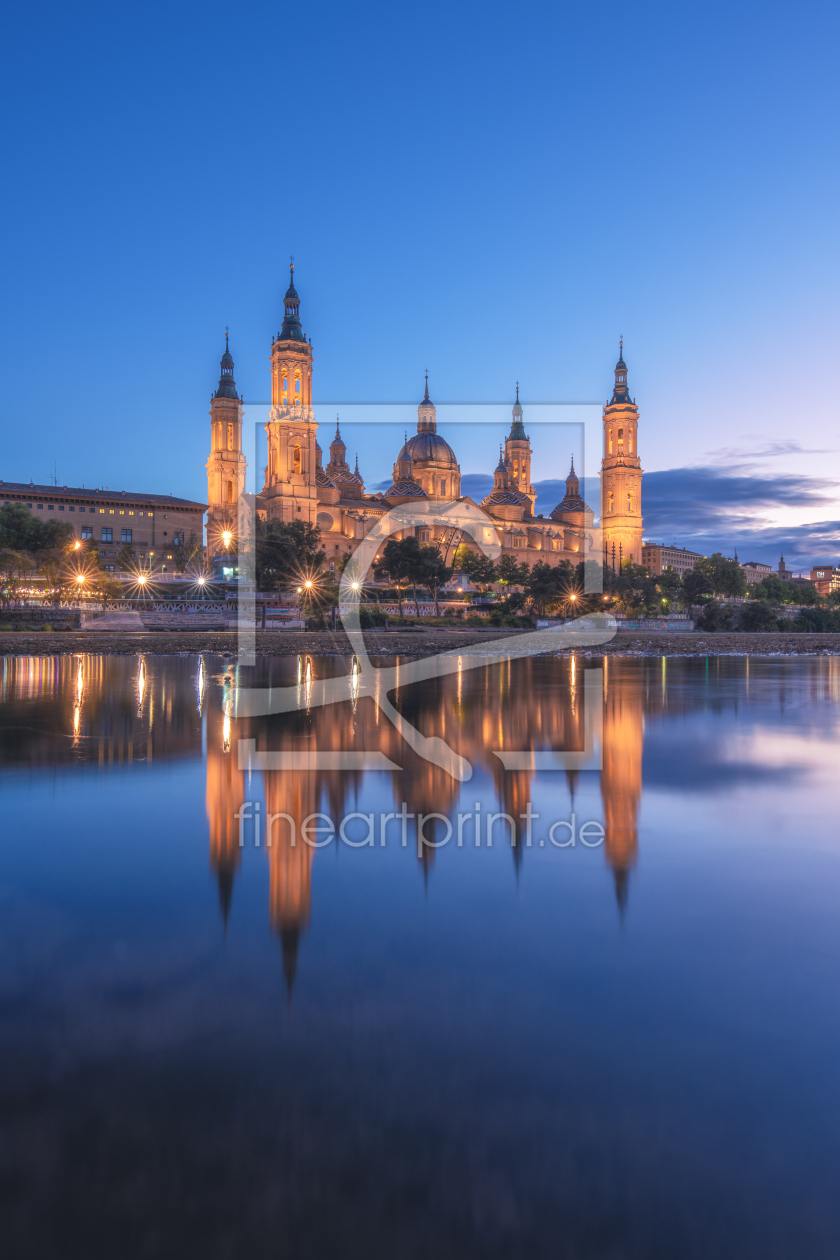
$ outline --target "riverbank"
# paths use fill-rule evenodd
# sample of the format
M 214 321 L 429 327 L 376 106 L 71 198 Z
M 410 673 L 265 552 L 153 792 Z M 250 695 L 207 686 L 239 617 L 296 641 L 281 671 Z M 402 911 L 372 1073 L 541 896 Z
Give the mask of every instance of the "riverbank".
M 766 656 L 840 655 L 840 633 L 808 634 L 785 632 L 713 634 L 699 631 L 674 633 L 647 631 L 622 631 L 607 645 L 569 649 L 584 656 L 656 656 L 737 655 Z M 123 633 L 119 632 L 47 631 L 0 632 L 0 656 L 41 656 L 85 654 L 124 655 L 181 655 L 205 652 L 236 656 L 239 647 L 236 633 L 220 631 Z M 369 631 L 363 636 L 370 656 L 403 656 L 424 657 L 478 643 L 530 633 L 508 629 L 484 630 L 424 629 Z M 344 632 L 269 631 L 255 633 L 255 651 L 257 656 L 353 656 L 353 648 Z

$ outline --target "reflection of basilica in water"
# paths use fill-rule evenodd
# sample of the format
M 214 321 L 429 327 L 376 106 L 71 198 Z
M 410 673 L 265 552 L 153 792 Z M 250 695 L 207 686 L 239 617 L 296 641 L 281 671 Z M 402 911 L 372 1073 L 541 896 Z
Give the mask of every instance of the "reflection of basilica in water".
M 718 677 L 721 662 L 542 657 L 495 663 L 398 689 L 393 698 L 404 717 L 426 736 L 439 736 L 475 766 L 475 793 L 412 751 L 369 698 L 326 707 L 307 707 L 312 682 L 329 674 L 354 672 L 355 662 L 333 658 L 266 659 L 247 671 L 218 657 L 5 657 L 0 686 L 5 721 L 0 728 L 0 764 L 4 773 L 74 764 L 141 766 L 206 755 L 204 799 L 209 833 L 209 863 L 217 883 L 222 920 L 226 927 L 245 853 L 240 846 L 240 810 L 248 801 L 262 820 L 261 859 L 268 862 L 268 918 L 281 943 L 287 982 L 293 979 L 300 940 L 310 921 L 313 867 L 322 858 L 309 843 L 291 843 L 290 821 L 299 837 L 302 820 L 320 812 L 337 821 L 357 808 L 365 772 L 341 770 L 289 771 L 240 769 L 239 740 L 253 740 L 255 752 L 377 750 L 400 768 L 382 779 L 395 814 L 405 805 L 409 815 L 408 837 L 427 878 L 444 824 L 426 822 L 425 845 L 417 845 L 417 814 L 452 815 L 491 784 L 493 799 L 483 806 L 520 819 L 538 790 L 554 793 L 563 776 L 574 801 L 577 772 L 539 772 L 506 770 L 493 750 L 584 749 L 583 678 L 587 669 L 603 669 L 603 761 L 600 776 L 605 858 L 613 875 L 619 907 L 624 907 L 637 852 L 645 724 L 673 719 L 703 706 L 733 703 Z M 236 712 L 240 686 L 289 686 L 298 680 L 300 711 L 264 718 L 244 718 Z M 503 826 L 495 834 L 496 844 L 510 844 L 516 870 L 528 857 Z M 688 673 L 705 669 L 712 692 L 679 684 Z M 778 669 L 778 702 L 785 704 L 784 669 Z M 266 845 L 265 818 L 275 816 L 270 845 Z M 750 672 L 749 658 L 727 668 Z M 565 792 L 554 817 L 563 817 L 568 801 Z M 254 847 L 254 826 L 246 828 L 247 849 Z M 831 685 L 840 692 L 840 666 Z

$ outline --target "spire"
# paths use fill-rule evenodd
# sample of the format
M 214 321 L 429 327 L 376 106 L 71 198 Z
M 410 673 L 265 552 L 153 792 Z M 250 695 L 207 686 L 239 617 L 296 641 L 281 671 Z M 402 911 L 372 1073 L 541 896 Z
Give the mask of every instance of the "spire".
M 512 410 L 512 424 L 508 440 L 516 440 L 527 441 L 528 439 L 524 429 L 523 418 L 523 410 L 519 400 L 519 386 L 517 381 L 516 386 L 516 400 Z
M 290 275 L 289 286 L 284 296 L 284 315 L 283 324 L 279 334 L 278 340 L 291 340 L 304 342 L 305 338 L 302 332 L 299 314 L 300 299 L 294 284 L 294 260 L 292 255 L 290 262 Z
M 623 358 L 623 338 L 621 338 L 619 358 L 615 367 L 615 385 L 610 405 L 628 405 L 631 401 L 627 381 L 627 366 Z
M 221 374 L 218 388 L 214 396 L 218 398 L 230 398 L 234 399 L 238 397 L 233 376 L 234 362 L 229 350 L 229 332 L 227 327 L 225 333 L 226 343 L 225 350 L 220 361 Z
M 428 369 L 426 369 L 424 397 L 418 407 L 417 433 L 436 433 L 436 409 L 429 396 L 428 383 Z

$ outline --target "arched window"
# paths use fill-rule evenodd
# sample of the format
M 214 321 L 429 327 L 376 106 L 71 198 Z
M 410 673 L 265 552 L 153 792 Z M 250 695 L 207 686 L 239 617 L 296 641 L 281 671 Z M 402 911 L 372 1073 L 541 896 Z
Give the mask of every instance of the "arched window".
M 445 479 L 440 479 L 440 492 L 441 496 L 446 496 L 446 483 Z
M 630 493 L 628 493 L 627 498 L 627 513 L 630 514 L 632 513 L 632 498 Z
M 228 423 L 227 428 L 227 448 L 230 452 L 234 449 L 233 440 L 233 430 L 234 428 L 233 423 Z
M 624 450 L 624 432 L 623 428 L 619 428 L 617 436 L 618 438 L 618 453 L 619 455 L 623 454 Z
M 297 397 L 296 399 L 298 402 L 300 397 L 301 391 L 301 380 L 299 371 L 296 371 L 295 376 L 295 393 Z
M 613 435 L 612 431 L 609 431 L 608 438 L 608 452 L 611 456 L 613 453 Z
M 229 481 L 226 484 L 225 500 L 229 504 L 233 502 L 233 483 Z
M 296 444 L 293 449 L 293 471 L 299 475 L 302 471 L 302 466 L 301 449 L 300 445 Z
M 609 496 L 609 512 L 611 515 L 614 511 L 614 497 L 612 491 Z
M 632 455 L 633 445 L 633 437 L 632 430 L 628 432 L 628 453 Z

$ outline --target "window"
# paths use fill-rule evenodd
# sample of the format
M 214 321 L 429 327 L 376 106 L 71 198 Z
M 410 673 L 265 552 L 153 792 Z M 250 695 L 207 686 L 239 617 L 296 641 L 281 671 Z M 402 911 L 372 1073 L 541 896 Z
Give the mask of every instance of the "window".
M 132 529 L 127 529 L 123 528 L 121 532 L 121 540 L 123 544 L 130 544 L 132 541 Z
M 233 483 L 229 481 L 225 483 L 225 500 L 228 504 L 233 502 Z
M 71 512 L 75 512 L 75 506 L 73 506 L 71 505 L 68 510 Z
M 561 539 L 555 538 L 551 540 L 551 548 L 553 551 L 557 551 L 561 550 Z
M 295 391 L 299 396 L 301 389 L 301 381 L 299 377 L 300 376 L 296 376 L 295 383 Z
M 81 529 L 81 536 L 82 540 L 88 540 L 92 538 L 92 528 L 84 525 Z
M 101 534 L 101 541 L 109 543 L 113 541 L 112 536 L 112 529 L 109 527 L 102 527 Z
M 43 503 L 40 503 L 36 505 L 38 510 L 43 510 Z
M 135 514 L 133 510 L 129 510 L 128 514 L 129 516 L 133 516 Z
M 148 517 L 153 517 L 154 515 L 155 514 L 151 511 L 147 512 L 147 514 Z
M 440 479 L 440 493 L 442 496 L 446 494 L 446 483 L 445 479 Z
M 617 436 L 618 438 L 618 454 L 623 454 L 624 446 L 624 432 L 623 428 L 619 428 Z
M 632 455 L 633 443 L 633 437 L 631 431 L 628 435 L 628 453 Z
M 523 544 L 523 538 L 519 536 L 515 536 L 513 539 L 513 544 L 514 548 L 518 549 L 522 548 Z
M 54 505 L 52 504 L 48 504 L 48 510 L 52 511 L 53 509 L 54 511 Z
M 64 505 L 59 505 L 58 510 L 60 511 L 64 511 L 65 509 Z
M 302 470 L 301 447 L 296 444 L 293 449 L 293 471 L 298 474 L 300 474 Z
M 628 492 L 627 499 L 627 512 L 630 513 L 632 512 L 632 499 L 630 494 Z
M 233 424 L 228 422 L 227 429 L 227 449 L 232 452 L 233 449 Z
M 105 509 L 104 508 L 100 508 L 99 510 L 100 514 L 104 514 L 105 513 Z
M 179 545 L 183 546 L 185 541 L 185 533 L 183 531 L 174 533 L 173 538 L 173 545 L 179 546 Z
M 608 436 L 608 452 L 611 456 L 613 453 L 613 435 L 611 430 Z
M 108 572 L 115 572 L 115 565 L 111 564 L 103 564 L 103 569 Z
M 614 497 L 612 491 L 609 496 L 609 511 L 611 515 L 614 511 Z

